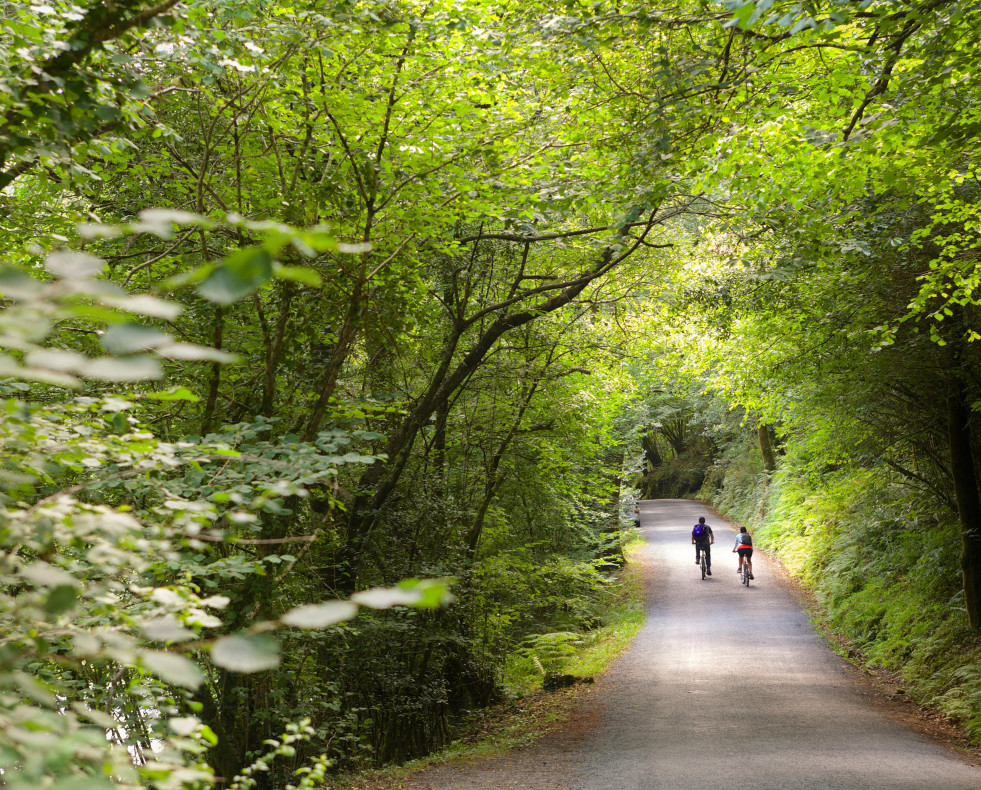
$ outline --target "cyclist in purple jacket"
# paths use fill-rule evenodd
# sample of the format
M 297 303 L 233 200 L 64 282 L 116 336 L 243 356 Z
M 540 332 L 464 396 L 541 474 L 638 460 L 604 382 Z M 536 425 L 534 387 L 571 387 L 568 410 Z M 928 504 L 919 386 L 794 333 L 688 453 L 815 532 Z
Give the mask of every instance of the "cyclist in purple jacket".
M 704 550 L 706 562 L 706 574 L 711 576 L 711 551 L 710 547 L 714 540 L 714 535 L 712 529 L 705 522 L 705 517 L 700 517 L 698 523 L 693 527 L 691 541 L 696 547 L 695 561 L 696 565 L 700 563 L 700 553 Z

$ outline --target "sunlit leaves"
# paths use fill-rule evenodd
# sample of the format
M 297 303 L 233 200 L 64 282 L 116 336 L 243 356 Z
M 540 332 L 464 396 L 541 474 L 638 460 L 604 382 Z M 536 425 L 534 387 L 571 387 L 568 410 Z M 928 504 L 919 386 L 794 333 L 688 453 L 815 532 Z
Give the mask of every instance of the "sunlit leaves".
M 323 279 L 317 271 L 309 267 L 291 266 L 280 266 L 273 269 L 275 276 L 281 279 L 292 281 L 314 288 L 320 288 L 323 284 Z
M 447 581 L 435 580 L 405 580 L 396 588 L 375 588 L 354 594 L 351 599 L 359 604 L 370 608 L 381 609 L 393 606 L 412 606 L 431 608 L 449 603 L 452 599 Z
M 173 614 L 149 619 L 141 624 L 140 629 L 145 636 L 152 640 L 162 642 L 182 642 L 196 637 L 196 632 L 185 627 Z
M 39 586 L 55 588 L 65 586 L 78 587 L 79 583 L 69 572 L 43 561 L 39 561 L 23 566 L 20 570 L 20 575 L 34 584 Z
M 166 401 L 186 401 L 195 402 L 201 399 L 186 387 L 180 386 L 169 390 L 149 393 L 143 396 L 151 400 Z
M 159 361 L 148 356 L 134 356 L 123 359 L 114 357 L 103 357 L 86 362 L 79 371 L 82 376 L 103 381 L 114 382 L 128 382 L 157 379 L 163 377 L 163 369 Z

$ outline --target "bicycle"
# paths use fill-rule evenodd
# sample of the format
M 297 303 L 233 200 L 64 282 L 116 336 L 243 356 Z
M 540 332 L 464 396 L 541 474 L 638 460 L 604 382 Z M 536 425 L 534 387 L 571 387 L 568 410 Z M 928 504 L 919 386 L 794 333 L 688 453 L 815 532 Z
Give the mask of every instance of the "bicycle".
M 748 568 L 748 560 L 745 558 L 740 558 L 740 565 L 738 571 L 741 577 L 741 583 L 748 587 L 752 576 Z
M 706 553 L 704 550 L 700 552 L 700 562 L 701 576 L 702 580 L 706 580 L 707 570 Z

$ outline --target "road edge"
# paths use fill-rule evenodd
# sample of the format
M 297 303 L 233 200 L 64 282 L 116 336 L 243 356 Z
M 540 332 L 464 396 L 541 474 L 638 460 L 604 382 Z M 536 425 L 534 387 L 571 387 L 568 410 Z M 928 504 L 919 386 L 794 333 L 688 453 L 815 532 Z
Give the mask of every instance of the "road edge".
M 905 694 L 906 681 L 899 674 L 867 663 L 863 652 L 844 635 L 834 630 L 826 611 L 817 599 L 815 592 L 792 574 L 778 555 L 756 545 L 755 550 L 763 554 L 776 570 L 776 578 L 794 598 L 808 617 L 818 635 L 840 659 L 854 681 L 865 690 L 876 706 L 893 720 L 911 728 L 936 744 L 950 750 L 966 763 L 981 767 L 981 745 L 972 744 L 965 729 L 953 722 L 940 710 L 913 700 Z M 738 530 L 744 524 L 727 516 L 709 503 L 703 503 L 719 519 Z

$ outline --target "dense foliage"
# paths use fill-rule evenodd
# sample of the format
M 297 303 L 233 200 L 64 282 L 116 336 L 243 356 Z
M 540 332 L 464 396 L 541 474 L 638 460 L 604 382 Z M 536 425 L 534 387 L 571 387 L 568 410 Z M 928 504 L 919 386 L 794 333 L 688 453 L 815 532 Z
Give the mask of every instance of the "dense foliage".
M 820 498 L 860 505 L 847 492 L 861 480 L 875 535 L 855 548 L 879 569 L 896 541 L 936 546 L 927 574 L 912 574 L 934 632 L 956 642 L 981 621 L 977 312 L 978 198 L 974 64 L 980 11 L 967 1 L 678 2 L 657 8 L 600 2 L 527 3 L 223 0 L 0 2 L 0 201 L 3 466 L 0 745 L 4 782 L 12 786 L 315 786 L 326 771 L 420 755 L 450 740 L 454 720 L 556 670 L 601 621 L 631 512 L 622 477 L 650 496 L 687 495 L 728 475 L 724 496 L 759 503 L 771 542 L 794 556 L 843 614 L 865 587 L 846 558 L 813 553 Z M 747 428 L 760 447 L 760 469 L 747 469 L 739 438 Z

